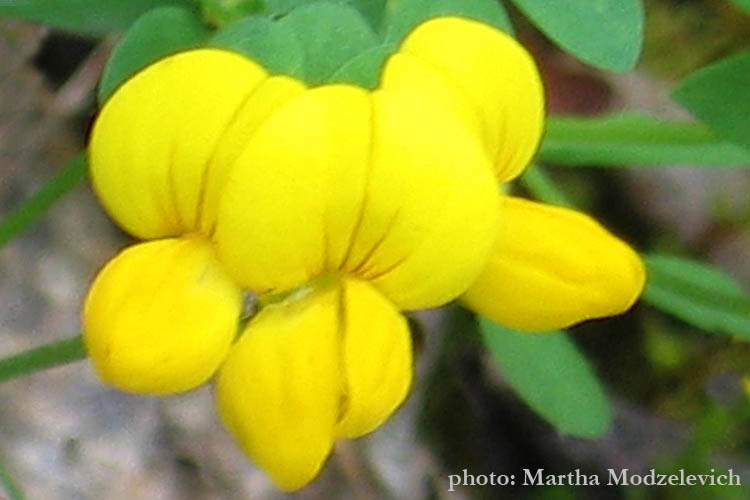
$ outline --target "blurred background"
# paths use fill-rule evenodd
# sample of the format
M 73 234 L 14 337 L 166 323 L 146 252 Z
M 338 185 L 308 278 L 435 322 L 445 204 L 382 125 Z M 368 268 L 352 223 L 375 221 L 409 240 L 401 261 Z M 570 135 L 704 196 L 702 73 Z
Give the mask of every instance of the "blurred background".
M 216 420 L 210 386 L 169 399 L 132 396 L 101 386 L 86 360 L 0 384 L 0 462 L 30 499 L 233 499 L 237 498 L 362 499 L 524 498 L 537 499 L 750 499 L 750 346 L 724 337 L 710 336 L 641 304 L 624 316 L 585 324 L 573 329 L 575 342 L 584 350 L 614 403 L 616 425 L 603 439 L 587 440 L 562 436 L 523 404 L 504 383 L 503 376 L 482 346 L 473 318 L 457 307 L 417 314 L 412 321 L 418 352 L 415 388 L 403 408 L 381 429 L 367 438 L 341 444 L 318 480 L 297 494 L 281 494 L 242 454 Z M 116 39 L 90 40 L 15 21 L 0 19 L 0 217 L 8 213 L 85 146 L 87 130 L 95 111 L 95 87 Z M 750 290 L 750 170 L 674 167 L 648 169 L 548 168 L 575 201 L 616 233 L 640 249 L 664 249 L 713 262 Z M 561 52 L 518 15 L 513 16 L 521 39 L 534 54 L 545 77 L 549 112 L 590 115 L 621 109 L 639 110 L 663 117 L 687 117 L 668 97 L 669 89 L 681 76 L 750 45 L 750 19 L 724 0 L 647 0 L 646 42 L 639 70 L 621 76 L 592 69 Z M 89 283 L 99 268 L 130 240 L 105 217 L 89 187 L 83 184 L 61 200 L 42 221 L 0 250 L 0 357 L 80 332 L 79 310 Z M 448 492 L 448 475 L 467 469 L 473 474 L 517 474 L 525 468 L 561 475 L 576 470 L 605 477 L 607 468 L 707 473 L 732 468 L 747 484 L 740 488 L 552 487 L 464 487 Z

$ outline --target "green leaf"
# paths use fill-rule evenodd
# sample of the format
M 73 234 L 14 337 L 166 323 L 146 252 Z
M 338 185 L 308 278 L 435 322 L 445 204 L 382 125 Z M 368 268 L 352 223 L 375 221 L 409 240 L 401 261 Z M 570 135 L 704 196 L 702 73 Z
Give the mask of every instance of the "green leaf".
M 542 31 L 564 49 L 585 62 L 601 68 L 613 71 L 627 71 L 633 68 L 637 62 L 642 48 L 644 21 L 644 12 L 641 0 L 513 0 L 517 7 Z
M 379 32 L 382 26 L 384 20 L 386 5 L 386 0 L 349 0 L 349 3 L 358 10 L 376 32 Z
M 3 486 L 0 489 L 0 494 L 4 490 L 8 496 L 8 500 L 22 500 L 25 498 L 22 492 L 20 487 L 16 483 L 9 475 L 2 463 L 0 461 L 0 486 Z
M 415 27 L 422 22 L 430 18 L 447 15 L 466 17 L 487 23 L 507 33 L 513 33 L 512 25 L 504 8 L 498 0 L 387 0 L 385 19 L 385 38 L 387 42 L 398 43 Z
M 294 33 L 287 27 L 262 16 L 251 16 L 239 20 L 229 25 L 217 33 L 208 44 L 212 46 L 227 48 L 243 54 L 258 62 L 273 74 L 283 74 L 299 78 L 303 77 L 304 52 Z
M 284 15 L 301 6 L 316 2 L 320 0 L 265 0 L 266 6 L 266 10 L 273 14 Z
M 377 31 L 382 23 L 385 7 L 386 0 L 328 0 L 328 2 L 337 4 L 350 6 L 358 10 L 365 20 L 367 20 L 371 27 Z M 275 15 L 284 15 L 299 7 L 312 3 L 318 2 L 320 0 L 266 0 L 266 7 L 268 12 Z
M 87 170 L 84 155 L 78 155 L 64 167 L 51 179 L 19 206 L 11 211 L 5 218 L 0 221 L 0 249 L 17 235 L 35 223 L 57 201 L 64 195 L 73 189 L 79 182 L 85 178 Z
M 81 335 L 40 346 L 29 350 L 0 360 L 0 382 L 53 367 L 85 359 L 87 356 Z
M 201 0 L 201 11 L 203 19 L 209 24 L 219 27 L 223 27 L 235 21 L 245 17 L 259 13 L 265 9 L 265 5 L 263 0 Z
M 745 13 L 750 15 L 750 0 L 733 0 L 734 4 L 740 9 L 745 12 Z
M 533 333 L 521 332 L 500 326 L 485 318 L 480 318 L 480 328 L 485 343 L 508 382 L 522 399 L 535 411 L 559 430 L 568 434 L 585 437 L 596 437 L 605 434 L 611 426 L 612 417 L 608 399 L 588 362 L 564 332 Z
M 738 144 L 750 149 L 750 51 L 746 51 L 699 70 L 682 81 L 673 92 L 672 96 L 696 116 L 722 135 Z
M 141 15 L 151 9 L 163 6 L 194 6 L 194 0 L 12 0 L 0 2 L 0 17 L 12 17 L 45 24 L 60 29 L 83 35 L 96 36 L 103 36 L 113 32 L 120 32 L 125 30 Z
M 166 7 L 152 10 L 145 14 L 135 22 L 115 48 L 104 70 L 98 93 L 99 102 L 103 103 L 117 87 L 140 70 L 159 59 L 168 55 L 200 45 L 208 37 L 208 31 L 196 13 L 190 10 L 173 7 Z
M 327 2 L 316 2 L 297 8 L 277 22 L 292 31 L 299 41 L 305 52 L 304 69 L 305 81 L 314 85 L 324 82 L 345 63 L 355 56 L 373 46 L 378 45 L 378 41 L 374 33 L 359 12 L 348 6 Z
M 547 129 L 536 160 L 563 165 L 586 165 L 597 166 L 620 165 L 671 165 L 730 166 L 745 167 L 750 166 L 750 153 L 744 149 L 720 138 L 707 127 L 699 123 L 675 122 L 665 121 L 634 113 L 592 118 L 550 117 L 547 122 Z
M 0 493 L 4 489 L 6 493 L 9 497 L 8 500 L 22 500 L 25 498 L 19 486 L 15 483 L 9 475 L 0 461 L 0 485 L 3 488 L 0 488 Z
M 675 256 L 652 254 L 645 257 L 648 271 L 648 281 L 644 296 L 644 300 L 651 305 L 707 332 L 732 336 L 750 341 L 750 295 L 743 291 L 737 282 L 718 269 L 707 264 Z
M 387 58 L 393 51 L 393 47 L 388 45 L 380 45 L 370 48 L 359 54 L 342 65 L 329 79 L 329 82 L 348 83 L 371 89 L 375 89 L 379 83 L 382 68 Z

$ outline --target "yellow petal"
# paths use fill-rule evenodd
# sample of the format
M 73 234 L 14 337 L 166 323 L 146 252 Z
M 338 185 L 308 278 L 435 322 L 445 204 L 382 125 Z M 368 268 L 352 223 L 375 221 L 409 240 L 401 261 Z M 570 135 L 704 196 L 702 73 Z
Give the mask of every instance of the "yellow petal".
M 343 270 L 370 281 L 401 309 L 416 309 L 441 305 L 457 297 L 469 286 L 480 270 L 494 241 L 498 191 L 492 172 L 479 141 L 454 114 L 439 106 L 428 96 L 420 96 L 410 92 L 380 90 L 373 94 L 373 129 L 371 166 L 367 182 L 367 192 Z
M 405 39 L 398 53 L 408 55 L 432 66 L 443 75 L 444 79 L 459 90 L 477 114 L 487 152 L 492 159 L 500 181 L 507 181 L 517 176 L 527 165 L 537 148 L 543 128 L 544 99 L 541 81 L 533 60 L 523 47 L 507 34 L 481 23 L 461 18 L 446 17 L 430 20 L 420 25 Z M 393 64 L 405 64 L 394 57 L 385 67 L 383 89 L 395 85 L 401 88 L 408 86 L 408 80 L 403 78 L 404 69 L 391 68 Z M 424 79 L 416 75 L 413 80 L 412 87 L 418 89 L 424 86 Z M 453 110 L 462 105 L 448 104 Z M 450 98 L 444 93 L 444 100 Z
M 408 92 L 422 96 L 427 96 L 434 101 L 434 105 L 442 105 L 455 114 L 476 137 L 484 139 L 484 126 L 480 119 L 480 114 L 473 103 L 468 99 L 461 88 L 439 68 L 427 61 L 411 54 L 401 52 L 392 55 L 383 70 L 380 88 L 387 90 L 395 90 L 401 92 Z
M 585 320 L 618 314 L 630 308 L 642 291 L 645 279 L 644 265 L 636 252 L 589 217 L 573 210 L 541 204 L 517 198 L 505 197 L 498 215 L 499 235 L 491 256 L 484 270 L 462 299 L 468 307 L 500 324 L 521 330 L 538 331 L 562 328 Z
M 278 486 L 286 490 L 293 490 L 303 486 L 315 477 L 330 452 L 334 437 L 333 430 L 339 413 L 341 389 L 338 319 L 339 295 L 338 287 L 328 287 L 291 302 L 267 306 L 251 321 L 220 371 L 217 389 L 218 406 L 224 423 L 254 461 L 267 472 Z
M 211 175 L 207 177 L 201 213 L 201 230 L 206 234 L 212 233 L 215 227 L 217 213 L 220 198 L 223 194 L 227 178 L 238 157 L 256 131 L 268 118 L 288 101 L 300 94 L 304 91 L 305 87 L 301 82 L 285 76 L 275 76 L 267 79 L 258 85 L 237 111 L 232 124 L 225 132 L 220 140 L 208 166 Z
M 306 282 L 327 269 L 337 268 L 346 252 L 364 195 L 370 145 L 371 99 L 366 91 L 352 86 L 332 85 L 311 90 L 291 100 L 260 127 L 239 158 L 226 183 L 220 206 L 215 235 L 220 254 L 231 273 L 249 288 L 262 292 L 287 290 Z
M 209 379 L 223 360 L 236 333 L 242 298 L 241 290 L 230 281 L 216 259 L 210 242 L 197 238 L 160 240 L 136 245 L 125 250 L 107 264 L 94 281 L 86 300 L 83 314 L 84 338 L 88 352 L 98 373 L 103 380 L 123 390 L 141 393 L 166 394 L 192 389 Z
M 392 414 L 405 398 L 411 383 L 412 371 L 412 350 L 410 333 L 406 320 L 385 297 L 365 282 L 347 279 L 344 283 L 342 300 L 344 337 L 343 342 L 343 369 L 346 382 L 344 412 L 336 428 L 336 435 L 349 438 L 358 437 L 373 430 Z
M 286 103 L 257 130 L 231 172 L 221 200 L 215 238 L 223 261 L 244 286 L 262 292 L 278 292 L 293 288 L 329 270 L 340 270 L 372 281 L 401 308 L 419 308 L 443 304 L 461 294 L 477 275 L 494 239 L 498 191 L 480 142 L 451 111 L 435 105 L 429 97 L 398 91 L 379 91 L 372 95 L 352 86 L 334 85 L 312 89 Z
M 201 49 L 181 53 L 158 61 L 127 81 L 106 103 L 94 125 L 89 150 L 89 160 L 94 187 L 107 211 L 125 230 L 141 238 L 148 239 L 174 235 L 197 229 L 204 188 L 211 175 L 207 166 L 217 149 L 220 138 L 232 127 L 238 111 L 251 96 L 254 90 L 268 75 L 259 65 L 235 53 L 214 49 Z

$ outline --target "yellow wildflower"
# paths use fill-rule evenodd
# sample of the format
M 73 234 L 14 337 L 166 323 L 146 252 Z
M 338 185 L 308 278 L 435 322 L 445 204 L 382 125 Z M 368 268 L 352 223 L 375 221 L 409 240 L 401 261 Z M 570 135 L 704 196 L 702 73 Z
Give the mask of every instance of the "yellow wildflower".
M 105 105 L 93 128 L 89 157 L 94 187 L 109 214 L 133 236 L 151 241 L 128 248 L 104 267 L 92 286 L 84 308 L 85 342 L 101 379 L 130 392 L 165 394 L 193 389 L 218 372 L 217 401 L 224 422 L 250 456 L 284 489 L 299 489 L 317 474 L 337 438 L 358 437 L 379 426 L 405 398 L 413 376 L 410 332 L 400 311 L 439 306 L 455 299 L 505 325 L 529 330 L 559 328 L 590 318 L 619 313 L 632 305 L 642 289 L 645 271 L 633 250 L 582 214 L 502 195 L 497 185 L 519 175 L 537 148 L 543 126 L 543 91 L 533 60 L 511 37 L 479 23 L 459 18 L 435 18 L 417 27 L 385 65 L 378 90 L 338 84 L 309 88 L 292 78 L 270 75 L 251 59 L 217 48 L 193 50 L 162 59 L 127 81 Z M 236 340 L 243 289 L 254 291 L 264 305 Z

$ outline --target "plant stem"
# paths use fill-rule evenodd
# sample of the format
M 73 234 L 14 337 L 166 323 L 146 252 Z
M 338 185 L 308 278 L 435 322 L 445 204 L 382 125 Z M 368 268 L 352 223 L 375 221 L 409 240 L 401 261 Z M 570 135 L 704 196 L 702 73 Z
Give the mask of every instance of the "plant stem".
M 711 167 L 750 167 L 750 151 L 718 136 L 703 123 L 663 120 L 634 112 L 594 117 L 548 116 L 544 138 L 537 156 L 538 161 L 570 166 L 619 166 L 628 167 L 684 165 Z
M 84 359 L 87 355 L 82 340 L 83 336 L 79 335 L 71 338 L 43 345 L 0 360 L 0 382 L 60 365 Z
M 86 162 L 83 154 L 79 154 L 74 158 L 51 179 L 22 204 L 10 212 L 5 218 L 0 221 L 0 249 L 16 236 L 34 223 L 57 201 L 65 194 L 72 190 L 86 175 Z
M 568 197 L 556 184 L 540 166 L 532 164 L 528 168 L 520 180 L 523 186 L 535 197 L 542 201 L 552 204 L 569 207 L 573 206 Z
M 0 463 L 0 485 L 4 489 L 10 500 L 24 500 L 24 496 L 20 488 L 11 478 L 6 471 L 2 463 Z

